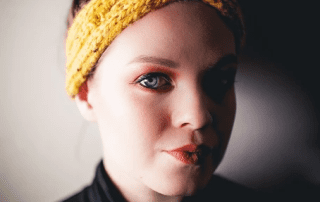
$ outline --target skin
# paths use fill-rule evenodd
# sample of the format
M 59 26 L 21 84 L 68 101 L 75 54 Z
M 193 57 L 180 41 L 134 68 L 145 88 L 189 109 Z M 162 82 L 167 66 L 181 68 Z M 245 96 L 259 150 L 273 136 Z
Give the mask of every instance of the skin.
M 235 41 L 232 33 L 218 16 L 215 10 L 203 3 L 189 2 L 179 2 L 150 13 L 127 28 L 113 41 L 100 60 L 94 76 L 82 86 L 76 98 L 76 102 L 81 113 L 87 120 L 97 122 L 101 135 L 104 152 L 103 160 L 106 171 L 114 183 L 128 201 L 180 201 L 186 196 L 192 195 L 206 186 L 222 158 L 229 140 L 233 125 L 236 108 L 234 86 L 232 80 L 230 87 L 226 90 L 222 100 L 218 102 L 209 91 L 210 87 L 203 85 L 207 74 L 210 81 L 221 77 L 209 76 L 214 74 L 209 72 L 218 68 L 222 70 L 235 69 L 237 65 L 235 61 L 228 61 L 221 66 L 217 66 L 223 57 L 230 55 L 235 56 Z M 202 165 L 185 164 L 170 155 L 166 151 L 175 149 L 191 143 L 217 148 L 219 155 L 208 155 Z M 159 64 L 153 61 L 139 61 L 135 58 L 143 55 L 167 59 L 172 63 Z M 159 72 L 163 75 L 154 75 L 147 80 L 140 77 L 154 72 Z M 158 85 L 150 85 L 158 82 Z M 89 92 L 84 91 L 87 87 Z

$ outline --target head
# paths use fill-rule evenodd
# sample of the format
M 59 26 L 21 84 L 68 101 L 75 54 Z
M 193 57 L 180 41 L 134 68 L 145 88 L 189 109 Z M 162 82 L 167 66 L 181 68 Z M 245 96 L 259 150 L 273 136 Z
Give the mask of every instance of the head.
M 206 186 L 213 173 L 221 161 L 227 146 L 233 126 L 236 108 L 236 102 L 234 88 L 234 80 L 237 67 L 237 43 L 236 35 L 217 10 L 211 6 L 202 2 L 187 1 L 171 3 L 149 13 L 132 23 L 119 33 L 106 48 L 87 74 L 89 75 L 79 88 L 79 92 L 75 96 L 76 103 L 83 117 L 89 121 L 97 122 L 101 135 L 104 152 L 104 162 L 106 170 L 120 190 L 130 192 L 129 187 L 141 190 L 151 190 L 157 193 L 168 196 L 179 196 L 192 195 L 198 190 Z M 199 146 L 196 148 L 210 148 L 210 152 L 203 154 L 201 149 L 187 157 L 177 154 L 176 149 L 189 144 Z M 79 8 L 73 4 L 73 9 L 77 11 L 85 4 L 80 4 Z

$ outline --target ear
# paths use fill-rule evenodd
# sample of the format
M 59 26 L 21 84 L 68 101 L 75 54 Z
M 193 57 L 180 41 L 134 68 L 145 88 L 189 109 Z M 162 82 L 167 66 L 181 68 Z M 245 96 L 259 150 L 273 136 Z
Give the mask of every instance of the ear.
M 95 113 L 93 108 L 88 100 L 88 96 L 89 92 L 87 82 L 89 80 L 86 80 L 81 86 L 79 89 L 79 93 L 76 95 L 75 100 L 76 103 L 79 110 L 81 114 L 85 119 L 89 121 L 94 122 L 96 121 Z

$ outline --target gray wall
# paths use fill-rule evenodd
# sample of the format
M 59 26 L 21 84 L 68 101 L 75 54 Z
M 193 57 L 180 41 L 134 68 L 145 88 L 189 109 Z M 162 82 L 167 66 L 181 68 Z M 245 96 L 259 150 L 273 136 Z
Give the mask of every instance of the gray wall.
M 97 164 L 102 154 L 98 128 L 95 124 L 85 122 L 75 105 L 68 97 L 64 89 L 64 63 L 63 40 L 66 15 L 71 1 L 61 0 L 50 1 L 46 0 L 0 0 L 0 7 L 0 118 L 0 201 L 56 201 L 78 190 L 91 181 Z M 242 184 L 253 187 L 262 188 L 267 188 L 281 182 L 294 173 L 313 183 L 320 183 L 320 173 L 319 150 L 311 145 L 316 129 L 316 122 L 313 112 L 313 108 L 307 97 L 294 82 L 279 71 L 276 64 L 271 63 L 262 58 L 252 58 L 245 54 L 241 59 L 236 84 L 238 106 L 235 124 L 231 140 L 224 161 L 218 169 L 217 173 Z

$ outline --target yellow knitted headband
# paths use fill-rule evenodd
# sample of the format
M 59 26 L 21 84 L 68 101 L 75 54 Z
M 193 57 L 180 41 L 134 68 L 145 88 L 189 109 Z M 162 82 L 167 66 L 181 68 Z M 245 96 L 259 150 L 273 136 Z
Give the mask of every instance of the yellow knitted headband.
M 74 99 L 75 95 L 78 94 L 80 86 L 86 81 L 88 75 L 92 68 L 97 62 L 106 49 L 116 37 L 119 34 L 129 25 L 141 18 L 150 12 L 158 9 L 173 2 L 184 1 L 182 0 L 91 0 L 78 14 L 74 20 L 72 26 L 69 28 L 68 35 L 66 42 L 67 67 L 66 72 L 66 92 Z M 235 0 L 202 0 L 202 2 L 209 4 L 217 10 L 220 15 L 230 21 L 239 20 L 239 18 L 241 22 L 236 24 L 237 28 L 243 31 L 243 26 L 241 19 L 240 9 Z M 244 34 L 240 33 L 240 39 Z M 188 2 L 193 0 L 184 0 Z

